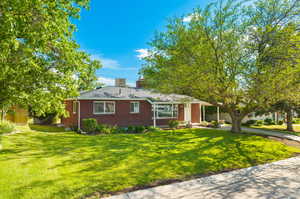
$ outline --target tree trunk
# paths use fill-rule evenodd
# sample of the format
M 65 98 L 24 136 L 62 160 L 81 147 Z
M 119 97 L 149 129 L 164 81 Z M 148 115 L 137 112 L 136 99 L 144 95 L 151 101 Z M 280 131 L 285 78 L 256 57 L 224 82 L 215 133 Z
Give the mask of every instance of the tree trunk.
M 241 133 L 241 126 L 242 120 L 243 118 L 241 116 L 234 113 L 230 114 L 232 121 L 232 125 L 231 132 L 236 133 Z
M 1 121 L 4 121 L 5 113 L 4 109 L 2 109 L 1 112 Z
M 287 119 L 286 117 L 287 121 L 287 131 L 292 131 L 293 132 L 294 131 L 293 126 L 293 114 L 292 109 L 290 109 L 286 111 L 287 115 Z

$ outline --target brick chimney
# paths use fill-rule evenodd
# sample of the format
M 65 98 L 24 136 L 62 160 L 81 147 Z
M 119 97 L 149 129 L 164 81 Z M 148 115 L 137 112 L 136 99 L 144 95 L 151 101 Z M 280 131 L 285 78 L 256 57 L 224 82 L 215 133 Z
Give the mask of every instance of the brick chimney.
M 118 87 L 126 87 L 126 79 L 124 78 L 116 78 L 115 81 L 115 86 Z
M 136 83 L 136 88 L 144 88 L 144 80 L 145 79 L 141 78 L 137 80 Z

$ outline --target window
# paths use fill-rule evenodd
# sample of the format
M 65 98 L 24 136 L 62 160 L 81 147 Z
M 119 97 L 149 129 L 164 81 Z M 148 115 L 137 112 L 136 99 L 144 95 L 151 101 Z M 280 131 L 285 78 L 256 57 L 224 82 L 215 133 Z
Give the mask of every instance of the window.
M 140 111 L 140 103 L 138 102 L 131 102 L 130 105 L 130 113 L 139 113 Z
M 101 101 L 98 101 L 94 102 L 93 106 L 93 110 L 94 114 L 114 114 L 115 112 L 115 102 L 110 102 L 106 101 L 100 102 Z
M 73 114 L 76 114 L 77 113 L 77 109 L 78 105 L 77 107 L 78 102 L 77 101 L 73 101 L 73 105 L 72 110 L 73 110 Z
M 170 104 L 159 104 L 161 105 L 156 105 L 156 114 L 157 118 L 177 118 L 178 114 L 178 105 Z

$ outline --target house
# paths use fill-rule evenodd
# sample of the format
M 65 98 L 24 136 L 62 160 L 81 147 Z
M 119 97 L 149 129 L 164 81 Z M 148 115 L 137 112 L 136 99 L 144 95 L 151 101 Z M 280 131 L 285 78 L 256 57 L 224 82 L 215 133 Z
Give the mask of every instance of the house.
M 127 87 L 124 79 L 116 79 L 115 86 L 109 86 L 96 89 L 91 91 L 81 92 L 79 97 L 75 99 L 69 99 L 65 101 L 67 111 L 69 112 L 69 117 L 65 118 L 62 118 L 62 124 L 67 127 L 76 126 L 80 128 L 83 119 L 88 118 L 95 118 L 99 123 L 111 125 L 124 126 L 134 125 L 157 126 L 167 125 L 170 120 L 177 120 L 194 125 L 199 124 L 203 119 L 202 109 L 206 106 L 210 106 L 209 103 L 184 95 L 170 94 L 165 94 L 159 93 L 149 90 L 143 88 L 143 80 L 139 79 L 136 83 L 136 87 Z
M 243 118 L 242 123 L 245 123 L 250 120 L 260 120 L 271 119 L 277 122 L 281 120 L 285 120 L 285 114 L 278 112 L 271 112 L 262 114 L 258 114 L 254 112 L 253 112 L 251 113 L 250 113 Z M 219 115 L 219 119 L 224 121 L 230 123 L 232 122 L 231 118 L 229 114 L 224 112 L 221 112 Z M 209 121 L 216 120 L 217 116 L 218 117 L 217 113 L 212 113 L 210 114 L 206 114 L 206 120 Z

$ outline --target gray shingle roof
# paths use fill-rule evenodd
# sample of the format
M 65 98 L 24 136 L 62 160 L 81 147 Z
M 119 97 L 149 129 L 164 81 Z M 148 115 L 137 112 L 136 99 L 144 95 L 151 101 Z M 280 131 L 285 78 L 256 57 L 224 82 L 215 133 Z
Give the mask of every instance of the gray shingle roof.
M 77 98 L 80 99 L 99 99 L 103 100 L 108 99 L 112 100 L 113 99 L 117 100 L 118 99 L 138 100 L 145 99 L 149 100 L 153 102 L 187 102 L 185 101 L 194 102 L 198 102 L 205 105 L 209 105 L 209 103 L 184 95 L 172 94 L 164 94 L 155 92 L 150 90 L 134 88 L 130 87 L 121 87 L 107 86 L 109 87 L 105 87 L 98 89 L 97 89 L 90 91 L 81 92 L 79 97 Z

